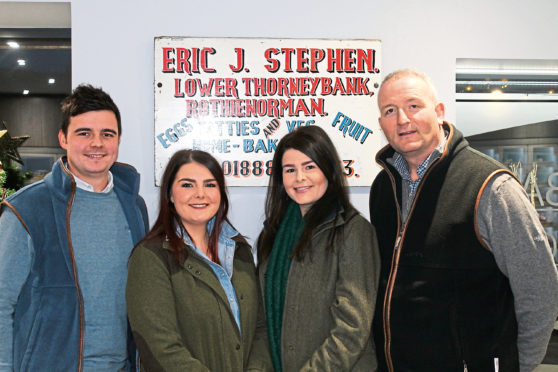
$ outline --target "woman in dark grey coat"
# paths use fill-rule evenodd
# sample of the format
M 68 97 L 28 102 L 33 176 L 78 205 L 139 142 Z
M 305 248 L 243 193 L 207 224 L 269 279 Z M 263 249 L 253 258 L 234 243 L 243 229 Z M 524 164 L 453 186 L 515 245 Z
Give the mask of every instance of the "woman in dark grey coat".
M 370 332 L 375 303 L 379 266 L 379 257 L 374 227 L 355 210 L 349 201 L 346 183 L 340 160 L 333 144 L 325 132 L 318 125 L 299 128 L 285 136 L 278 144 L 273 161 L 273 168 L 266 200 L 266 223 L 258 239 L 259 275 L 264 296 L 269 342 L 275 371 L 376 371 L 376 357 Z

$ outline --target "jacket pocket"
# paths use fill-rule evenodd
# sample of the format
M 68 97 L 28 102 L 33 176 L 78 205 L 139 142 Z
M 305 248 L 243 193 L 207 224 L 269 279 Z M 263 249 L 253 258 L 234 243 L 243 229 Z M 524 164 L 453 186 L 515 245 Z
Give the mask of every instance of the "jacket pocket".
M 33 350 L 37 339 L 37 335 L 39 334 L 42 323 L 41 316 L 41 307 L 39 304 L 39 309 L 35 315 L 33 319 L 29 334 L 27 338 L 27 342 L 23 348 L 25 350 L 21 361 L 20 370 L 25 371 L 29 370 L 28 366 L 30 359 L 33 354 Z M 43 302 L 42 301 L 42 296 L 41 294 L 39 303 Z
M 28 340 L 26 346 L 23 338 L 27 335 L 19 333 L 18 337 L 22 352 L 20 371 L 36 371 L 44 369 L 44 366 L 50 366 L 53 370 L 62 371 L 75 369 L 79 358 L 80 334 L 81 323 L 76 288 L 72 286 L 61 286 L 57 287 L 42 287 L 35 316 L 27 336 Z

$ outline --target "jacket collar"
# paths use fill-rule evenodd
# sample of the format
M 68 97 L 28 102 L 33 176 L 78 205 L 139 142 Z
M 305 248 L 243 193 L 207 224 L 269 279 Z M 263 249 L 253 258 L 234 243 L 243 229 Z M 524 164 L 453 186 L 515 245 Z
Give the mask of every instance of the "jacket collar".
M 54 164 L 52 170 L 44 179 L 46 184 L 54 195 L 58 198 L 66 200 L 69 194 L 75 192 L 76 183 L 73 175 L 69 170 L 67 166 L 67 157 L 63 156 Z M 139 186 L 140 178 L 135 168 L 127 164 L 115 162 L 110 169 L 113 176 L 114 187 L 120 191 L 127 194 L 136 195 L 139 193 Z
M 231 239 L 235 244 L 235 251 L 239 249 L 240 245 L 244 244 L 248 245 L 248 244 L 241 234 L 236 231 L 235 228 L 226 221 L 225 220 L 221 229 L 221 234 L 227 238 Z M 162 248 L 168 251 L 172 252 L 172 248 L 168 239 L 163 239 L 162 244 Z M 185 242 L 184 241 L 184 246 L 188 251 L 188 257 L 192 256 L 193 253 L 195 257 L 193 247 Z M 183 266 L 185 261 L 181 260 L 180 264 Z M 190 239 L 187 240 L 191 243 Z
M 344 224 L 348 221 L 358 213 L 353 207 L 347 211 L 341 209 L 338 214 L 336 219 L 335 217 L 336 215 L 335 211 L 332 211 L 326 219 L 314 229 L 312 236 L 314 236 L 320 233 L 325 230 L 332 228 L 336 228 Z
M 240 234 L 226 221 L 224 221 L 221 227 L 221 230 L 219 236 L 219 242 L 221 242 L 221 239 L 229 239 L 234 241 L 234 237 Z M 209 234 L 212 230 L 215 223 L 215 216 L 207 223 L 207 231 Z M 189 247 L 193 247 L 193 243 L 188 235 L 185 235 L 183 238 L 184 243 Z M 180 235 L 181 226 L 178 226 L 176 230 L 177 234 Z M 169 248 L 170 250 L 170 245 Z

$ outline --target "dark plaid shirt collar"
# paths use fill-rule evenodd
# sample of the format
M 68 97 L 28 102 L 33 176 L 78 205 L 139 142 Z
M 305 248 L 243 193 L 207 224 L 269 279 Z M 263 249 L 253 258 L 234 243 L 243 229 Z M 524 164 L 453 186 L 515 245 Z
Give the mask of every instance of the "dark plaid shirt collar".
M 392 164 L 396 169 L 404 181 L 408 183 L 409 189 L 409 194 L 414 195 L 419 184 L 427 170 L 432 162 L 440 157 L 443 151 L 443 149 L 447 141 L 447 137 L 448 133 L 446 135 L 442 141 L 418 167 L 417 170 L 418 179 L 416 181 L 412 181 L 410 173 L 408 168 L 408 164 L 405 159 L 400 153 L 396 152 L 392 158 L 387 159 L 388 163 Z

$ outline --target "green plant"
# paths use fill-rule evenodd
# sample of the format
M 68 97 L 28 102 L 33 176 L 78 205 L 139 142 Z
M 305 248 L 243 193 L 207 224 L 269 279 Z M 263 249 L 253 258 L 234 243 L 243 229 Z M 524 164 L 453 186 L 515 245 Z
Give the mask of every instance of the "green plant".
M 16 192 L 14 191 L 17 191 L 11 188 L 4 187 L 6 182 L 8 178 L 8 174 L 7 173 L 2 167 L 1 161 L 0 164 L 0 201 L 4 200 L 6 198 L 10 195 Z

